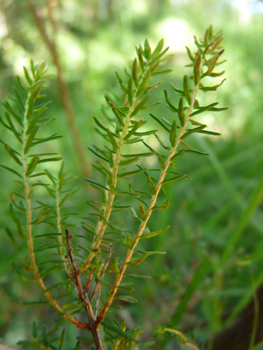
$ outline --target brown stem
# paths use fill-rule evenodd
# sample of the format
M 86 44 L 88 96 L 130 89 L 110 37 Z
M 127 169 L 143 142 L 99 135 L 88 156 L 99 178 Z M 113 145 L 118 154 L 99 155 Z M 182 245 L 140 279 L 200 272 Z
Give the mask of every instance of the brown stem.
M 75 261 L 73 256 L 73 252 L 71 242 L 72 235 L 69 234 L 69 230 L 67 229 L 64 231 L 66 232 L 67 252 L 67 256 L 69 260 L 70 270 L 71 268 L 71 273 L 70 277 L 76 288 L 78 293 L 79 299 L 82 303 L 85 309 L 89 322 L 89 329 L 92 334 L 96 348 L 98 350 L 105 350 L 100 336 L 99 329 L 95 323 L 96 317 L 94 314 L 90 300 L 88 298 L 87 293 L 84 292 L 80 279 L 80 275 L 76 273 L 78 269 Z
M 55 43 L 54 39 L 50 39 L 48 36 L 41 17 L 38 12 L 36 7 L 31 0 L 27 0 L 28 8 L 30 11 L 35 22 L 37 28 L 44 42 L 50 53 L 55 67 L 57 71 L 57 79 L 61 94 L 61 101 L 64 107 L 68 123 L 72 136 L 76 151 L 78 155 L 82 169 L 83 176 L 90 178 L 90 167 L 87 161 L 85 151 L 75 122 L 75 118 L 68 87 L 66 81 L 64 80 L 63 73 L 56 44 Z M 54 28 L 54 22 L 52 18 L 51 23 L 52 27 Z M 49 15 L 50 18 L 50 12 Z
M 220 332 L 211 338 L 207 345 L 206 345 L 205 349 L 210 350 L 247 350 L 252 348 L 263 341 L 263 285 L 261 285 L 255 293 L 254 297 L 250 300 L 249 304 L 245 307 L 236 321 L 230 326 L 224 329 Z M 254 336 L 253 346 L 251 347 L 251 341 Z

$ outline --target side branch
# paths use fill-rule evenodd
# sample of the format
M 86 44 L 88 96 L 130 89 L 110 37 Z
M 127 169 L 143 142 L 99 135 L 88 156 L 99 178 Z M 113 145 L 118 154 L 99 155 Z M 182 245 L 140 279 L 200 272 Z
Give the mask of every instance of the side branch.
M 171 150 L 169 155 L 166 161 L 165 166 L 160 175 L 158 182 L 156 186 L 156 193 L 152 197 L 150 204 L 146 213 L 145 220 L 141 222 L 140 226 L 136 235 L 135 239 L 134 239 L 132 248 L 128 250 L 125 258 L 120 270 L 119 274 L 116 279 L 115 283 L 106 302 L 97 319 L 96 323 L 99 324 L 103 319 L 107 313 L 109 307 L 113 301 L 114 297 L 118 290 L 118 288 L 124 276 L 127 267 L 134 253 L 134 251 L 139 241 L 139 240 L 145 229 L 148 221 L 151 215 L 153 207 L 154 207 L 156 202 L 164 180 L 172 159 L 180 143 L 181 139 L 185 132 L 190 116 L 192 112 L 195 101 L 196 96 L 199 88 L 199 82 L 195 87 L 192 97 L 190 106 L 189 106 L 186 118 L 185 117 L 185 122 L 180 131 L 178 135 L 176 140 L 175 145 Z
M 83 290 L 79 274 L 77 274 L 77 267 L 76 263 L 74 259 L 72 247 L 71 242 L 72 235 L 70 234 L 68 229 L 65 230 L 66 235 L 66 239 L 67 257 L 68 258 L 71 272 L 70 277 L 77 291 L 79 299 L 82 303 L 86 312 L 88 319 L 89 323 L 87 328 L 91 331 L 97 350 L 103 350 L 104 348 L 101 339 L 100 335 L 99 330 L 95 324 L 96 318 L 93 311 L 91 302 L 88 298 L 87 293 L 85 293 L 85 289 Z

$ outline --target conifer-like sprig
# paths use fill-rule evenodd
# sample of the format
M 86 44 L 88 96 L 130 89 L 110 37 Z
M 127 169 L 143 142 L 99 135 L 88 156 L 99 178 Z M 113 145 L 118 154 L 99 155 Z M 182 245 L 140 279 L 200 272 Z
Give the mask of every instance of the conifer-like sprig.
M 179 94 L 179 102 L 164 90 L 164 96 L 169 112 L 173 114 L 172 122 L 151 113 L 150 116 L 156 124 L 156 128 L 152 130 L 145 129 L 146 122 L 141 112 L 157 105 L 159 101 L 147 104 L 153 89 L 159 88 L 161 82 L 150 82 L 153 76 L 170 72 L 171 69 L 161 68 L 160 64 L 172 56 L 166 54 L 168 48 L 163 49 L 164 41 L 160 41 L 153 51 L 147 41 L 136 49 L 137 55 L 133 62 L 130 70 L 125 69 L 125 78 L 116 72 L 117 80 L 121 90 L 121 98 L 104 95 L 112 116 L 103 110 L 109 125 L 94 117 L 97 132 L 105 139 L 105 145 L 95 145 L 89 148 L 97 160 L 93 166 L 105 179 L 104 183 L 86 178 L 87 182 L 102 193 L 102 201 L 86 202 L 92 208 L 89 216 L 83 219 L 82 227 L 86 233 L 77 235 L 82 241 L 75 250 L 72 244 L 72 236 L 65 221 L 70 214 L 63 214 L 64 204 L 76 191 L 66 191 L 65 186 L 74 178 L 68 178 L 62 163 L 57 177 L 50 173 L 48 169 L 43 170 L 41 164 L 62 160 L 56 153 L 31 152 L 38 146 L 61 137 L 56 134 L 46 137 L 37 137 L 40 129 L 53 120 L 44 116 L 48 103 L 37 104 L 47 75 L 45 66 L 31 63 L 31 73 L 24 69 L 26 86 L 18 79 L 20 91 L 14 90 L 15 96 L 11 97 L 12 103 L 3 102 L 6 110 L 5 119 L 0 119 L 3 126 L 12 133 L 19 146 L 15 149 L 1 140 L 7 152 L 16 164 L 16 168 L 3 167 L 18 177 L 19 191 L 11 196 L 10 213 L 17 227 L 18 235 L 27 240 L 29 261 L 22 261 L 25 270 L 32 274 L 47 299 L 30 303 L 48 303 L 67 320 L 91 332 L 96 349 L 103 350 L 105 341 L 112 343 L 112 349 L 133 349 L 141 332 L 139 327 L 126 331 L 125 321 L 119 325 L 116 321 L 109 323 L 104 319 L 115 298 L 132 303 L 138 301 L 131 296 L 121 293 L 132 292 L 131 282 L 125 279 L 137 278 L 144 279 L 149 277 L 126 273 L 128 265 L 139 265 L 149 256 L 164 252 L 138 250 L 138 243 L 143 239 L 148 239 L 164 232 L 168 227 L 151 232 L 147 225 L 154 210 L 166 208 L 171 200 L 167 199 L 162 204 L 157 203 L 159 193 L 165 184 L 189 177 L 178 172 L 176 163 L 178 158 L 189 152 L 198 155 L 208 155 L 195 149 L 186 141 L 192 134 L 199 133 L 218 136 L 194 118 L 205 111 L 216 112 L 227 109 L 217 107 L 217 102 L 201 107 L 196 96 L 200 92 L 215 91 L 224 82 L 211 86 L 204 86 L 203 78 L 221 76 L 225 72 L 215 72 L 216 68 L 225 61 L 219 61 L 223 51 L 220 46 L 222 33 L 215 34 L 210 26 L 201 40 L 194 39 L 198 50 L 194 54 L 187 48 L 192 73 L 183 77 L 183 86 L 180 90 L 171 83 L 172 90 Z M 45 276 L 55 269 L 60 269 L 64 265 L 69 281 L 57 283 L 47 288 L 44 282 Z M 124 223 L 114 221 L 114 213 L 125 210 L 130 212 L 139 225 L 135 233 Z M 124 187 L 122 179 L 137 178 L 142 174 L 146 176 L 148 189 L 134 188 L 131 183 Z M 34 200 L 35 189 L 38 185 L 46 189 L 53 204 L 45 204 L 40 199 Z M 36 253 L 51 250 L 57 260 L 38 263 Z M 43 234 L 36 234 L 36 226 L 42 223 L 48 223 L 54 231 Z M 114 247 L 119 241 L 124 251 L 123 262 L 115 256 Z M 138 205 L 134 207 L 120 202 L 124 195 L 133 198 Z M 143 161 L 146 157 L 155 157 L 157 165 L 153 168 L 147 167 Z M 80 322 L 73 315 L 85 310 L 88 319 L 87 323 Z M 156 138 L 160 145 L 160 149 L 155 150 L 148 141 L 148 136 Z M 77 294 L 72 301 L 59 304 L 57 299 L 70 298 L 75 289 Z M 108 272 L 114 274 L 115 278 L 112 285 L 105 276 Z M 133 151 L 133 145 L 140 143 L 145 151 Z M 160 137 L 157 130 L 160 126 L 164 129 L 166 137 Z M 7 233 L 15 245 L 19 245 L 8 228 Z M 45 238 L 44 244 L 36 247 L 35 240 Z M 105 340 L 101 339 L 100 330 L 102 324 L 106 335 Z M 47 269 L 42 267 L 51 262 L 54 265 Z M 64 295 L 58 292 L 67 286 Z M 23 273 L 19 272 L 20 276 L 26 279 Z M 60 335 L 62 343 L 64 333 Z
M 138 122 L 133 119 L 143 109 L 150 108 L 154 106 L 144 106 L 150 97 L 149 91 L 161 84 L 159 82 L 153 85 L 149 85 L 150 78 L 154 75 L 170 72 L 172 70 L 159 68 L 159 64 L 169 57 L 163 57 L 169 48 L 163 49 L 164 42 L 162 38 L 155 49 L 152 53 L 147 39 L 145 40 L 144 49 L 140 46 L 137 49 L 138 60 L 134 59 L 131 73 L 125 72 L 128 76 L 128 84 L 124 85 L 122 79 L 116 71 L 117 79 L 124 94 L 123 105 L 118 107 L 111 100 L 107 94 L 105 96 L 106 101 L 111 108 L 116 119 L 114 131 L 104 126 L 94 117 L 95 121 L 100 130 L 100 134 L 110 143 L 111 149 L 107 147 L 107 151 L 99 148 L 89 148 L 99 159 L 96 168 L 104 174 L 106 174 L 107 180 L 106 185 L 93 181 L 95 180 L 85 179 L 93 186 L 100 190 L 105 190 L 105 196 L 103 206 L 101 210 L 97 215 L 99 217 L 96 229 L 94 233 L 94 238 L 90 253 L 87 259 L 83 265 L 78 271 L 79 274 L 86 270 L 98 251 L 102 241 L 105 231 L 108 226 L 111 213 L 112 213 L 114 200 L 117 193 L 117 183 L 119 178 L 130 175 L 134 175 L 144 170 L 139 170 L 120 173 L 120 165 L 122 171 L 132 162 L 136 161 L 141 157 L 152 155 L 152 152 L 125 156 L 123 153 L 124 146 L 133 142 L 141 141 L 141 137 L 156 132 L 156 130 L 139 133 L 139 129 L 146 122 L 142 119 Z
M 79 327 L 86 328 L 86 325 L 67 314 L 61 307 L 51 293 L 52 288 L 47 288 L 44 281 L 45 276 L 55 269 L 59 269 L 66 263 L 63 255 L 62 232 L 67 216 L 61 214 L 62 207 L 66 200 L 72 195 L 72 191 L 66 191 L 60 199 L 62 187 L 73 179 L 65 177 L 62 164 L 57 180 L 48 170 L 41 170 L 41 164 L 59 161 L 63 158 L 52 152 L 37 152 L 36 146 L 46 144 L 61 137 L 57 134 L 53 134 L 47 137 L 38 137 L 38 131 L 53 120 L 44 115 L 50 102 L 39 103 L 39 99 L 43 98 L 41 91 L 48 76 L 45 64 L 36 65 L 31 60 L 30 73 L 24 66 L 25 84 L 17 77 L 19 90 L 14 89 L 14 96 L 9 96 L 9 101 L 2 102 L 6 111 L 4 120 L 0 119 L 1 124 L 15 137 L 18 142 L 17 149 L 13 148 L 3 140 L 0 140 L 10 157 L 15 163 L 16 167 L 1 166 L 18 177 L 19 181 L 15 181 L 19 187 L 18 192 L 11 194 L 10 214 L 17 227 L 18 234 L 22 239 L 21 243 L 17 242 L 10 229 L 6 228 L 7 233 L 16 247 L 24 246 L 23 241 L 27 241 L 29 262 L 21 257 L 24 270 L 32 274 L 47 300 L 34 301 L 29 304 L 49 304 L 69 321 Z M 54 261 L 52 267 L 47 269 L 45 264 L 53 261 L 38 262 L 35 255 L 48 249 L 56 249 L 60 258 Z M 35 189 L 39 186 L 44 187 L 56 204 L 52 206 L 45 204 L 38 199 L 33 202 L 35 194 Z M 38 234 L 37 225 L 47 223 L 56 229 L 54 233 Z M 34 282 L 34 280 L 30 280 L 16 268 L 23 281 Z M 54 190 L 40 178 L 48 178 L 54 186 Z M 34 245 L 44 237 L 48 241 L 39 246 Z
M 165 95 L 168 106 L 176 115 L 171 125 L 164 126 L 167 133 L 167 137 L 170 141 L 169 153 L 164 160 L 163 155 L 157 153 L 159 162 L 161 166 L 159 177 L 156 181 L 156 186 L 148 175 L 149 183 L 152 193 L 151 199 L 149 205 L 145 208 L 143 204 L 140 205 L 140 225 L 136 234 L 130 243 L 127 253 L 105 304 L 98 318 L 99 323 L 107 313 L 109 307 L 113 301 L 121 282 L 125 276 L 125 272 L 129 264 L 136 264 L 140 263 L 148 256 L 153 254 L 153 252 L 144 252 L 141 258 L 132 259 L 137 245 L 140 239 L 151 236 L 147 227 L 147 223 L 156 207 L 155 207 L 159 192 L 165 183 L 178 180 L 187 176 L 179 173 L 174 176 L 167 179 L 167 175 L 170 175 L 170 168 L 175 167 L 174 160 L 188 151 L 199 154 L 205 154 L 195 150 L 189 145 L 185 143 L 185 139 L 194 133 L 204 133 L 212 135 L 219 135 L 209 131 L 205 131 L 206 126 L 192 119 L 192 117 L 205 111 L 221 111 L 227 108 L 216 108 L 217 102 L 207 106 L 199 106 L 197 98 L 197 94 L 199 90 L 208 91 L 202 84 L 201 80 L 208 75 L 212 77 L 224 74 L 224 72 L 218 73 L 214 73 L 214 68 L 221 63 L 217 62 L 223 51 L 219 45 L 222 39 L 222 33 L 215 34 L 214 36 L 212 26 L 206 31 L 204 39 L 199 42 L 195 39 L 198 50 L 194 56 L 191 54 L 190 49 L 187 49 L 193 63 L 189 66 L 193 67 L 193 74 L 189 76 L 185 76 L 183 82 L 183 90 L 175 89 L 177 93 L 181 96 L 177 108 L 172 105 L 165 91 Z M 187 128 L 189 122 L 198 126 L 192 129 Z M 162 206 L 164 209 L 170 202 L 166 202 Z M 155 120 L 162 124 L 164 123 L 155 117 Z M 204 66 L 208 68 L 204 72 Z M 164 232 L 161 229 L 159 233 Z M 178 150 L 181 145 L 182 149 Z M 190 83 L 193 79 L 193 84 Z

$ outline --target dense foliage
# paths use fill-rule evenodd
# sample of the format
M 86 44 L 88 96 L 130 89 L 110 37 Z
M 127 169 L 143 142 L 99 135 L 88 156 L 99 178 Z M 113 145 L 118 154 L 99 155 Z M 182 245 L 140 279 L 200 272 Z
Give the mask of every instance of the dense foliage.
M 258 208 L 262 195 L 262 164 L 261 149 L 262 129 L 259 124 L 261 110 L 260 87 L 262 79 L 261 64 L 260 24 L 255 20 L 262 15 L 250 13 L 254 20 L 252 25 L 237 22 L 237 10 L 224 1 L 208 1 L 203 9 L 200 4 L 182 5 L 177 5 L 173 11 L 182 20 L 188 21 L 192 33 L 204 29 L 203 24 L 208 16 L 216 27 L 223 27 L 226 38 L 228 80 L 217 99 L 225 98 L 225 104 L 230 106 L 230 112 L 225 112 L 220 123 L 209 112 L 207 118 L 200 120 L 202 124 L 213 124 L 223 135 L 221 141 L 214 142 L 209 139 L 192 137 L 192 147 L 211 154 L 209 158 L 184 155 L 185 162 L 178 158 L 180 173 L 189 175 L 194 181 L 183 180 L 174 190 L 168 183 L 165 187 L 168 195 L 161 202 L 171 197 L 175 198 L 165 211 L 154 211 L 154 218 L 160 229 L 170 225 L 172 234 L 165 233 L 145 241 L 146 251 L 167 251 L 166 255 L 147 259 L 133 273 L 153 276 L 151 280 L 134 281 L 135 288 L 145 297 L 144 305 L 134 304 L 129 308 L 124 300 L 126 324 L 130 330 L 140 322 L 145 330 L 142 339 L 146 341 L 156 334 L 155 327 L 163 322 L 166 326 L 173 319 L 171 326 L 179 325 L 186 331 L 194 331 L 200 341 L 207 337 L 206 330 L 216 330 L 222 327 L 220 315 L 225 308 L 235 304 L 232 320 L 249 298 L 254 287 L 261 283 L 261 246 L 262 220 Z M 126 74 L 119 71 L 119 67 L 127 64 L 127 57 L 132 55 L 133 46 L 147 36 L 153 37 L 171 13 L 171 6 L 168 1 L 154 2 L 151 9 L 152 17 L 146 20 L 147 3 L 144 10 L 136 3 L 134 7 L 121 8 L 113 1 L 103 11 L 95 6 L 98 2 L 90 2 L 83 12 L 84 3 L 77 2 L 73 6 L 69 0 L 56 7 L 56 2 L 50 2 L 54 21 L 57 27 L 53 32 L 52 22 L 45 2 L 38 2 L 38 10 L 50 36 L 55 35 L 61 65 L 64 69 L 63 79 L 68 85 L 75 112 L 75 119 L 79 130 L 92 130 L 93 115 L 100 121 L 101 90 L 110 88 L 112 100 L 120 90 L 113 71 L 118 70 L 123 81 Z M 52 67 L 29 8 L 23 2 L 14 4 L 11 0 L 4 8 L 8 29 L 8 36 L 2 39 L 1 73 L 1 94 L 3 100 L 16 82 L 11 78 L 15 73 L 22 74 L 19 69 L 23 64 L 28 66 L 29 56 L 38 61 L 47 60 L 52 72 L 57 73 Z M 29 308 L 21 308 L 21 300 L 36 300 L 40 298 L 36 288 L 23 286 L 9 267 L 21 254 L 12 248 L 2 230 L 3 241 L 1 257 L 1 293 L 5 301 L 1 306 L 2 334 L 7 334 L 0 342 L 14 345 L 12 329 L 21 332 L 19 338 L 25 338 L 28 331 L 19 320 L 29 319 L 31 324 L 35 318 L 39 326 L 44 323 L 48 326 L 52 315 L 44 306 L 39 308 L 38 315 Z M 47 98 L 53 101 L 47 114 L 58 119 L 46 127 L 52 136 L 58 129 L 65 137 L 42 153 L 53 153 L 55 149 L 66 156 L 66 169 L 71 168 L 70 174 L 81 173 L 81 167 L 66 121 L 55 78 L 48 79 Z M 3 170 L 1 174 L 2 185 L 1 189 L 2 207 L 1 228 L 9 227 L 9 232 L 13 233 L 16 225 L 10 222 L 7 202 L 9 202 L 7 187 L 13 191 L 8 172 Z M 76 187 L 82 187 L 77 196 L 68 198 L 71 207 L 90 199 L 94 193 L 87 199 L 87 189 L 82 185 L 81 176 Z M 80 136 L 85 147 L 98 142 L 93 132 L 81 132 Z M 171 73 L 169 80 L 181 89 L 181 68 Z M 187 58 L 179 51 L 170 61 L 174 65 L 185 63 Z M 74 348 L 75 331 L 66 326 L 67 330 L 64 337 Z M 155 107 L 153 116 L 167 115 L 164 103 Z M 214 103 L 213 93 L 208 93 L 200 101 L 204 106 Z M 164 331 L 165 326 L 156 331 L 167 342 L 169 337 L 178 335 Z M 65 174 L 63 168 L 56 167 L 54 162 L 51 174 Z M 185 24 L 174 29 L 173 41 L 180 35 Z M 160 126 L 153 118 L 148 123 L 151 131 Z M 154 90 L 152 99 L 156 101 L 164 99 Z M 13 159 L 0 161 L 11 169 Z M 17 137 L 9 150 L 16 149 L 20 141 Z M 149 222 L 149 231 L 156 231 L 156 223 Z M 212 18 L 215 7 L 223 15 Z M 127 214 L 128 223 L 132 231 L 136 228 Z M 87 206 L 80 209 L 82 217 L 86 217 Z M 38 225 L 39 235 L 44 234 L 46 229 Z M 66 224 L 75 224 L 79 221 L 73 217 Z M 207 321 L 207 327 L 200 327 L 202 319 Z M 43 183 L 41 195 L 45 196 L 46 187 Z M 1 127 L 0 133 L 3 140 L 6 133 Z M 129 33 L 131 27 L 136 36 L 131 37 Z M 6 160 L 6 154 L 1 149 L 1 157 Z M 142 172 L 139 182 L 147 177 Z M 163 129 L 160 141 L 168 130 Z M 154 167 L 159 163 L 153 162 L 147 165 Z M 171 91 L 165 98 L 171 101 Z M 49 201 L 47 196 L 43 202 L 48 205 Z M 45 339 L 45 329 L 43 334 L 37 336 Z M 209 254 L 209 261 L 202 258 Z M 224 18 L 224 24 L 220 23 L 220 17 Z M 149 315 L 143 322 L 143 314 Z M 137 294 L 133 294 L 134 298 L 141 299 Z M 146 152 L 139 147 L 138 152 Z M 56 183 L 57 179 L 50 175 L 52 179 Z M 133 67 L 128 65 L 127 72 Z M 87 157 L 93 156 L 86 152 Z M 147 319 L 152 319 L 151 325 Z

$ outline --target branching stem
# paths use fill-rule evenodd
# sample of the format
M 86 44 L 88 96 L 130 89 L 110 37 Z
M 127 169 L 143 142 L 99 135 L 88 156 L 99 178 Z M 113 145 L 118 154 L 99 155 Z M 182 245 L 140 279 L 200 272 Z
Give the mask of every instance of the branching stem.
M 137 105 L 140 98 L 136 96 L 138 91 L 139 87 L 134 91 L 131 107 L 130 105 L 129 111 L 125 120 L 125 124 L 124 124 L 121 136 L 118 144 L 118 148 L 114 157 L 112 171 L 112 188 L 109 194 L 106 194 L 107 198 L 106 211 L 104 215 L 104 219 L 99 221 L 97 226 L 96 235 L 92 248 L 93 250 L 89 255 L 86 261 L 81 268 L 77 271 L 78 275 L 85 271 L 95 256 L 97 250 L 100 246 L 102 240 L 106 229 L 107 228 L 109 219 L 112 211 L 114 199 L 115 199 L 116 191 L 118 176 L 119 164 L 121 160 L 121 154 L 123 147 L 125 138 L 128 132 L 128 128 L 130 125 L 132 114 Z M 145 78 L 145 77 L 149 76 L 149 72 L 146 68 L 141 77 L 142 82 Z M 155 69 L 151 71 L 150 75 L 157 69 L 158 65 L 156 65 Z
M 199 87 L 199 82 L 195 87 L 193 91 L 191 102 L 186 115 L 184 124 L 181 128 L 176 140 L 175 145 L 171 150 L 165 164 L 165 168 L 161 171 L 158 182 L 156 185 L 156 193 L 152 197 L 147 211 L 145 215 L 145 220 L 141 222 L 140 226 L 134 239 L 132 248 L 128 250 L 127 254 L 121 267 L 118 275 L 112 288 L 109 296 L 102 310 L 97 319 L 98 325 L 103 319 L 107 313 L 108 309 L 113 301 L 114 297 L 123 278 L 127 267 L 133 255 L 140 238 L 146 227 L 148 221 L 151 215 L 153 207 L 154 207 L 158 197 L 158 195 L 162 187 L 162 183 L 164 180 L 169 167 L 171 162 L 171 159 L 174 155 L 180 143 L 181 139 L 185 132 L 190 116 L 192 112 L 196 97 Z

